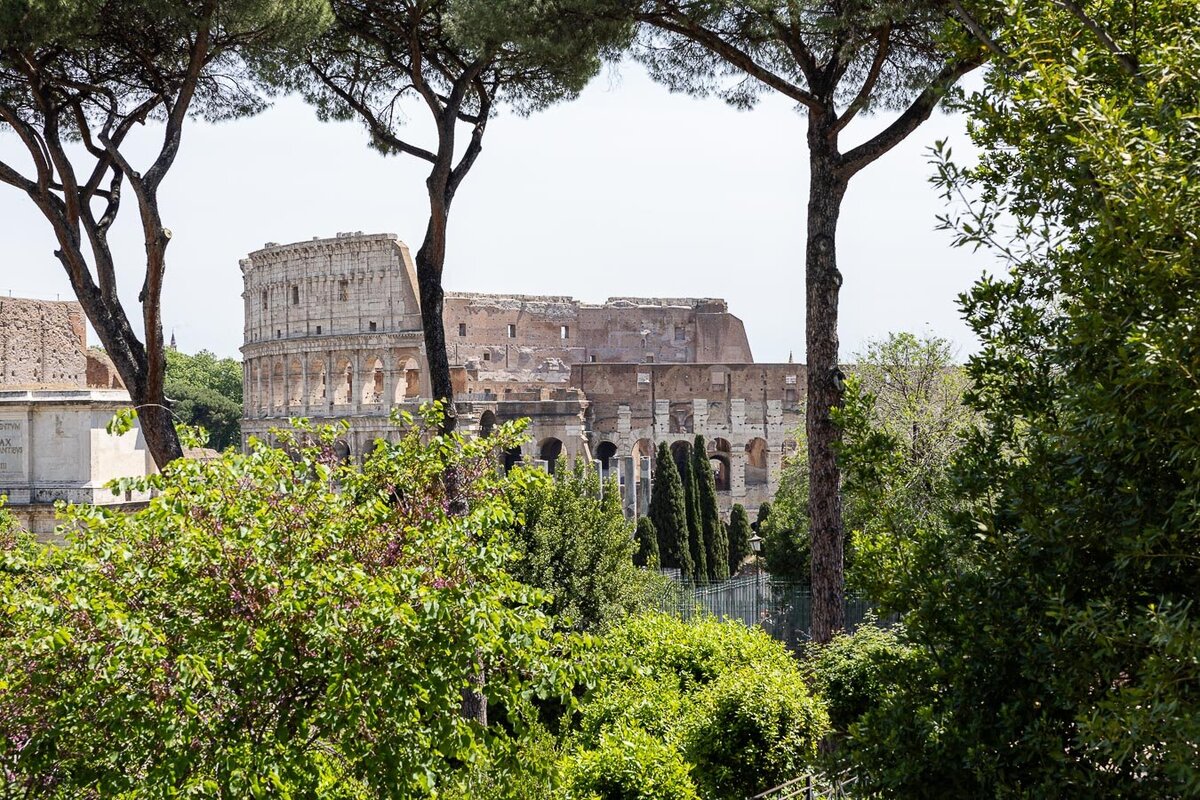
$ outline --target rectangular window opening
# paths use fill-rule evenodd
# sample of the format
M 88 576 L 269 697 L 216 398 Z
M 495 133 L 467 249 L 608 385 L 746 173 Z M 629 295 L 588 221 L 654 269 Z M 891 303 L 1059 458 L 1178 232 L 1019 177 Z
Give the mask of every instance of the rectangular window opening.
M 570 330 L 568 325 L 561 325 L 560 328 L 560 338 L 563 340 L 568 340 L 570 337 Z
M 268 309 L 268 291 L 264 289 L 261 294 L 262 306 L 263 311 Z
M 292 302 L 293 305 L 299 305 L 300 300 L 299 295 L 299 287 L 295 285 L 291 286 Z
M 491 359 L 491 353 L 487 351 L 486 350 L 483 354 L 483 360 L 486 361 L 490 361 Z
M 369 325 L 369 332 L 376 332 L 377 330 L 377 323 L 373 321 L 372 321 L 368 323 Z
M 466 336 L 467 328 L 466 323 L 458 323 L 458 334 L 461 338 Z
M 686 340 L 686 329 L 682 326 L 674 326 L 674 337 L 675 341 L 680 342 Z
M 507 334 L 508 338 L 516 338 L 516 324 L 507 324 Z
M 341 301 L 348 301 L 348 288 L 349 280 L 340 280 L 338 286 L 338 299 Z
M 597 356 L 595 355 L 590 355 L 588 360 L 592 363 L 596 363 L 597 361 Z
M 317 324 L 316 329 L 316 334 L 318 335 L 322 334 L 322 326 Z

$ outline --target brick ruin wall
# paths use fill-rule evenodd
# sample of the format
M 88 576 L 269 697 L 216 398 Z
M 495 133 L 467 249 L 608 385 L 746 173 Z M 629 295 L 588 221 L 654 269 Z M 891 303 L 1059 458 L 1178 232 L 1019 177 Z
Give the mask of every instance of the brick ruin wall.
M 81 306 L 74 301 L 51 301 L 4 297 L 0 302 L 0 386 L 28 388 L 81 388 L 88 385 L 88 366 L 85 319 Z

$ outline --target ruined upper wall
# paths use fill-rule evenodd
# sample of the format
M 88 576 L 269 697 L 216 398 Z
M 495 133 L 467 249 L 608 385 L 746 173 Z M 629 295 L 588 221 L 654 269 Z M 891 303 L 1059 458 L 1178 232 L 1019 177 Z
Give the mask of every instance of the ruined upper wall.
M 81 388 L 87 386 L 86 331 L 84 314 L 79 303 L 72 301 L 52 301 L 17 298 L 2 298 L 0 302 L 0 385 L 7 387 L 36 388 Z
M 250 344 L 286 338 L 421 330 L 421 322 L 415 269 L 407 247 L 393 234 L 369 234 L 341 232 L 335 237 L 283 245 L 269 243 L 240 262 L 244 278 L 245 343 Z

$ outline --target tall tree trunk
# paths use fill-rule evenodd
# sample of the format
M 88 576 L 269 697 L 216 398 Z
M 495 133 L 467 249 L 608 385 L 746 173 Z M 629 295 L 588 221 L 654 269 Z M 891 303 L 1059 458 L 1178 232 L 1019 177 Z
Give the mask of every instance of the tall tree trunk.
M 844 597 L 843 532 L 840 497 L 840 478 L 835 449 L 839 434 L 830 412 L 842 404 L 844 383 L 838 362 L 838 299 L 842 278 L 836 264 L 835 240 L 838 218 L 847 183 L 837 170 L 837 155 L 819 129 L 819 123 L 810 123 L 810 183 L 807 225 L 806 270 L 806 318 L 807 386 L 806 425 L 809 468 L 809 511 L 811 546 L 812 638 L 819 643 L 828 643 L 834 632 L 845 627 Z
M 448 213 L 444 203 L 437 202 L 431 195 L 431 212 L 425 237 L 415 257 L 421 305 L 421 312 L 428 370 L 433 399 L 443 401 L 447 410 L 442 425 L 442 433 L 450 433 L 455 429 L 457 421 L 453 401 L 453 387 L 446 343 L 443 317 L 444 295 L 442 276 L 445 259 Z

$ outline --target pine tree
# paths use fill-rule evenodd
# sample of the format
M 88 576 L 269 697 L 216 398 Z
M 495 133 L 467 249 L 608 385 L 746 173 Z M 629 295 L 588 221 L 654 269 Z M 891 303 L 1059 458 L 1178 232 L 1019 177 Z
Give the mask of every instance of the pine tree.
M 694 571 L 688 543 L 687 516 L 684 490 L 679 473 L 667 445 L 664 441 L 659 446 L 656 458 L 654 484 L 651 495 L 649 514 L 657 535 L 661 566 L 667 568 L 679 568 L 683 578 L 690 578 Z
M 729 566 L 730 574 L 735 574 L 746 556 L 750 554 L 751 550 L 750 540 L 752 531 L 748 515 L 744 507 L 740 504 L 735 504 L 732 509 L 728 531 L 729 547 Z
M 634 564 L 640 567 L 657 568 L 660 560 L 659 549 L 655 527 L 649 517 L 640 517 L 635 530 L 635 541 L 638 547 L 633 558 Z
M 698 485 L 701 526 L 703 530 L 703 540 L 707 558 L 708 575 L 711 580 L 726 580 L 729 576 L 729 567 L 728 562 L 729 544 L 724 524 L 720 514 L 716 493 L 715 480 L 707 454 L 707 447 L 703 436 L 697 434 L 693 451 L 693 467 Z
M 684 443 L 677 464 L 684 489 L 687 515 L 689 550 L 693 567 L 693 577 L 698 581 L 707 579 L 709 572 L 709 564 L 705 545 L 697 477 L 693 462 L 691 445 Z

